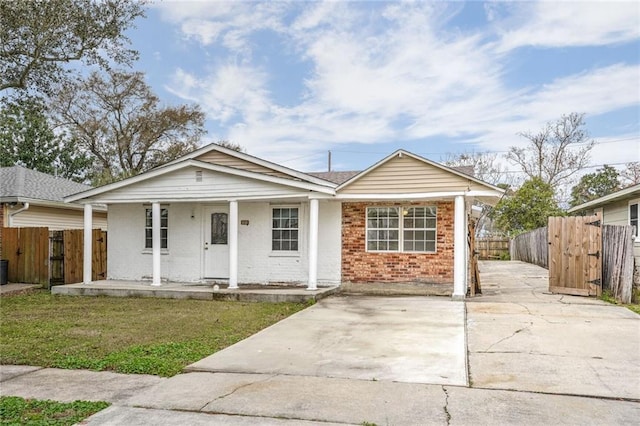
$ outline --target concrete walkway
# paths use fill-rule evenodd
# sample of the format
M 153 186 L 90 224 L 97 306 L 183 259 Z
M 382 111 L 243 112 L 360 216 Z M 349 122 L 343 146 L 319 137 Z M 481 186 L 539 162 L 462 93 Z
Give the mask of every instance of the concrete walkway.
M 61 386 L 68 386 L 66 398 L 111 400 L 114 405 L 84 421 L 92 425 L 180 425 L 184 424 L 271 425 L 317 425 L 374 423 L 380 425 L 635 424 L 640 416 L 640 317 L 627 310 L 594 299 L 546 294 L 546 270 L 517 262 L 482 262 L 483 295 L 464 304 L 446 299 L 421 297 L 399 298 L 343 297 L 328 298 L 242 342 L 190 366 L 188 372 L 165 380 L 147 376 L 123 376 L 120 390 L 106 385 L 98 392 L 99 382 L 117 383 L 119 374 L 40 369 L 13 374 L 4 366 L 0 368 L 0 393 L 57 399 Z M 465 304 L 470 377 L 468 387 L 464 366 L 460 366 L 460 331 L 464 343 Z

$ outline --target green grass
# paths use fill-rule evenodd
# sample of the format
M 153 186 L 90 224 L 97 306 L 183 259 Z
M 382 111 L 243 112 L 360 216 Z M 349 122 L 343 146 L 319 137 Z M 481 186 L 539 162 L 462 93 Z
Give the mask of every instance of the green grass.
M 55 296 L 45 291 L 35 291 L 30 293 L 1 297 L 0 302 L 0 364 L 13 364 L 76 369 L 109 370 L 118 372 L 170 376 L 177 374 L 187 365 L 231 345 L 304 308 L 305 304 L 279 303 L 251 303 L 165 299 Z
M 625 307 L 636 313 L 640 315 L 640 303 L 622 304 L 617 302 L 617 301 L 612 295 L 610 291 L 606 290 L 602 292 L 601 298 L 602 300 L 612 304 L 614 304 Z M 636 299 L 637 301 L 637 296 Z
M 75 401 L 70 403 L 63 403 L 47 400 L 35 400 L 31 399 L 27 400 L 19 397 L 4 396 L 0 398 L 0 425 L 72 425 L 109 406 L 110 404 L 106 402 Z

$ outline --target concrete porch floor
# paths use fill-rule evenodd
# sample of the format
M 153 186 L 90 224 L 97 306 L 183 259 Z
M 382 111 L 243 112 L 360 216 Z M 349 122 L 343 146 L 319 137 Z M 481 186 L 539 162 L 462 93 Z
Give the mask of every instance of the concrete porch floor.
M 316 290 L 308 290 L 302 286 L 248 285 L 240 285 L 238 289 L 228 289 L 225 284 L 219 285 L 219 289 L 215 290 L 213 284 L 195 283 L 163 282 L 161 286 L 152 286 L 150 282 L 109 280 L 101 280 L 86 284 L 82 283 L 54 286 L 50 289 L 52 294 L 83 296 L 141 297 L 212 300 L 227 300 L 253 302 L 292 302 L 297 303 L 313 300 L 317 301 L 336 292 L 339 287 L 320 287 Z

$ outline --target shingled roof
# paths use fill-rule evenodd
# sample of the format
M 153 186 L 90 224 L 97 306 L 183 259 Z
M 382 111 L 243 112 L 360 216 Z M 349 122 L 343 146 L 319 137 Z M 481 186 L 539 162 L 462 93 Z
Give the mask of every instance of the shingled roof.
M 14 202 L 34 200 L 39 200 L 64 203 L 64 197 L 72 194 L 91 189 L 90 186 L 74 182 L 64 178 L 56 177 L 20 166 L 14 166 L 0 168 L 0 202 Z

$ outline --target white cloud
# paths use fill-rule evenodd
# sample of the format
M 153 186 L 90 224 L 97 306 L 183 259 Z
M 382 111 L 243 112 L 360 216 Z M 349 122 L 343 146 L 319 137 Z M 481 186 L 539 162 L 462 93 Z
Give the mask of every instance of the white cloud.
M 537 2 L 520 2 L 501 4 L 508 13 L 505 19 L 497 19 L 499 7 L 494 3 L 486 9 L 488 18 L 495 23 L 496 30 L 501 36 L 501 50 L 508 50 L 524 46 L 553 47 L 578 46 L 599 46 L 635 40 L 640 36 L 640 9 L 635 1 L 539 1 Z
M 205 46 L 222 46 L 229 50 L 228 58 L 218 58 L 208 73 L 199 75 L 178 68 L 166 88 L 174 94 L 201 104 L 211 119 L 228 132 L 220 137 L 242 144 L 253 154 L 275 159 L 300 158 L 287 164 L 304 169 L 312 168 L 319 160 L 311 154 L 345 143 L 357 142 L 365 144 L 412 141 L 438 137 L 456 137 L 480 150 L 500 151 L 525 141 L 515 133 L 541 128 L 544 123 L 573 111 L 586 113 L 588 117 L 639 104 L 640 69 L 637 64 L 596 65 L 577 74 L 561 76 L 543 85 L 512 87 L 504 79 L 509 69 L 509 50 L 522 45 L 549 46 L 600 45 L 638 38 L 638 16 L 625 5 L 615 5 L 604 11 L 598 3 L 581 4 L 583 9 L 567 3 L 492 4 L 486 7 L 492 25 L 502 36 L 500 43 L 492 42 L 493 30 L 483 29 L 464 32 L 447 28 L 447 23 L 460 9 L 460 4 L 414 2 L 383 5 L 341 2 L 303 3 L 215 3 L 165 4 L 162 9 L 187 37 Z M 306 89 L 304 95 L 283 105 L 273 99 L 270 71 L 255 64 L 256 46 L 250 37 L 263 30 L 273 32 L 283 44 L 279 46 L 311 66 L 311 73 L 298 77 Z M 608 153 L 612 163 L 616 154 Z

